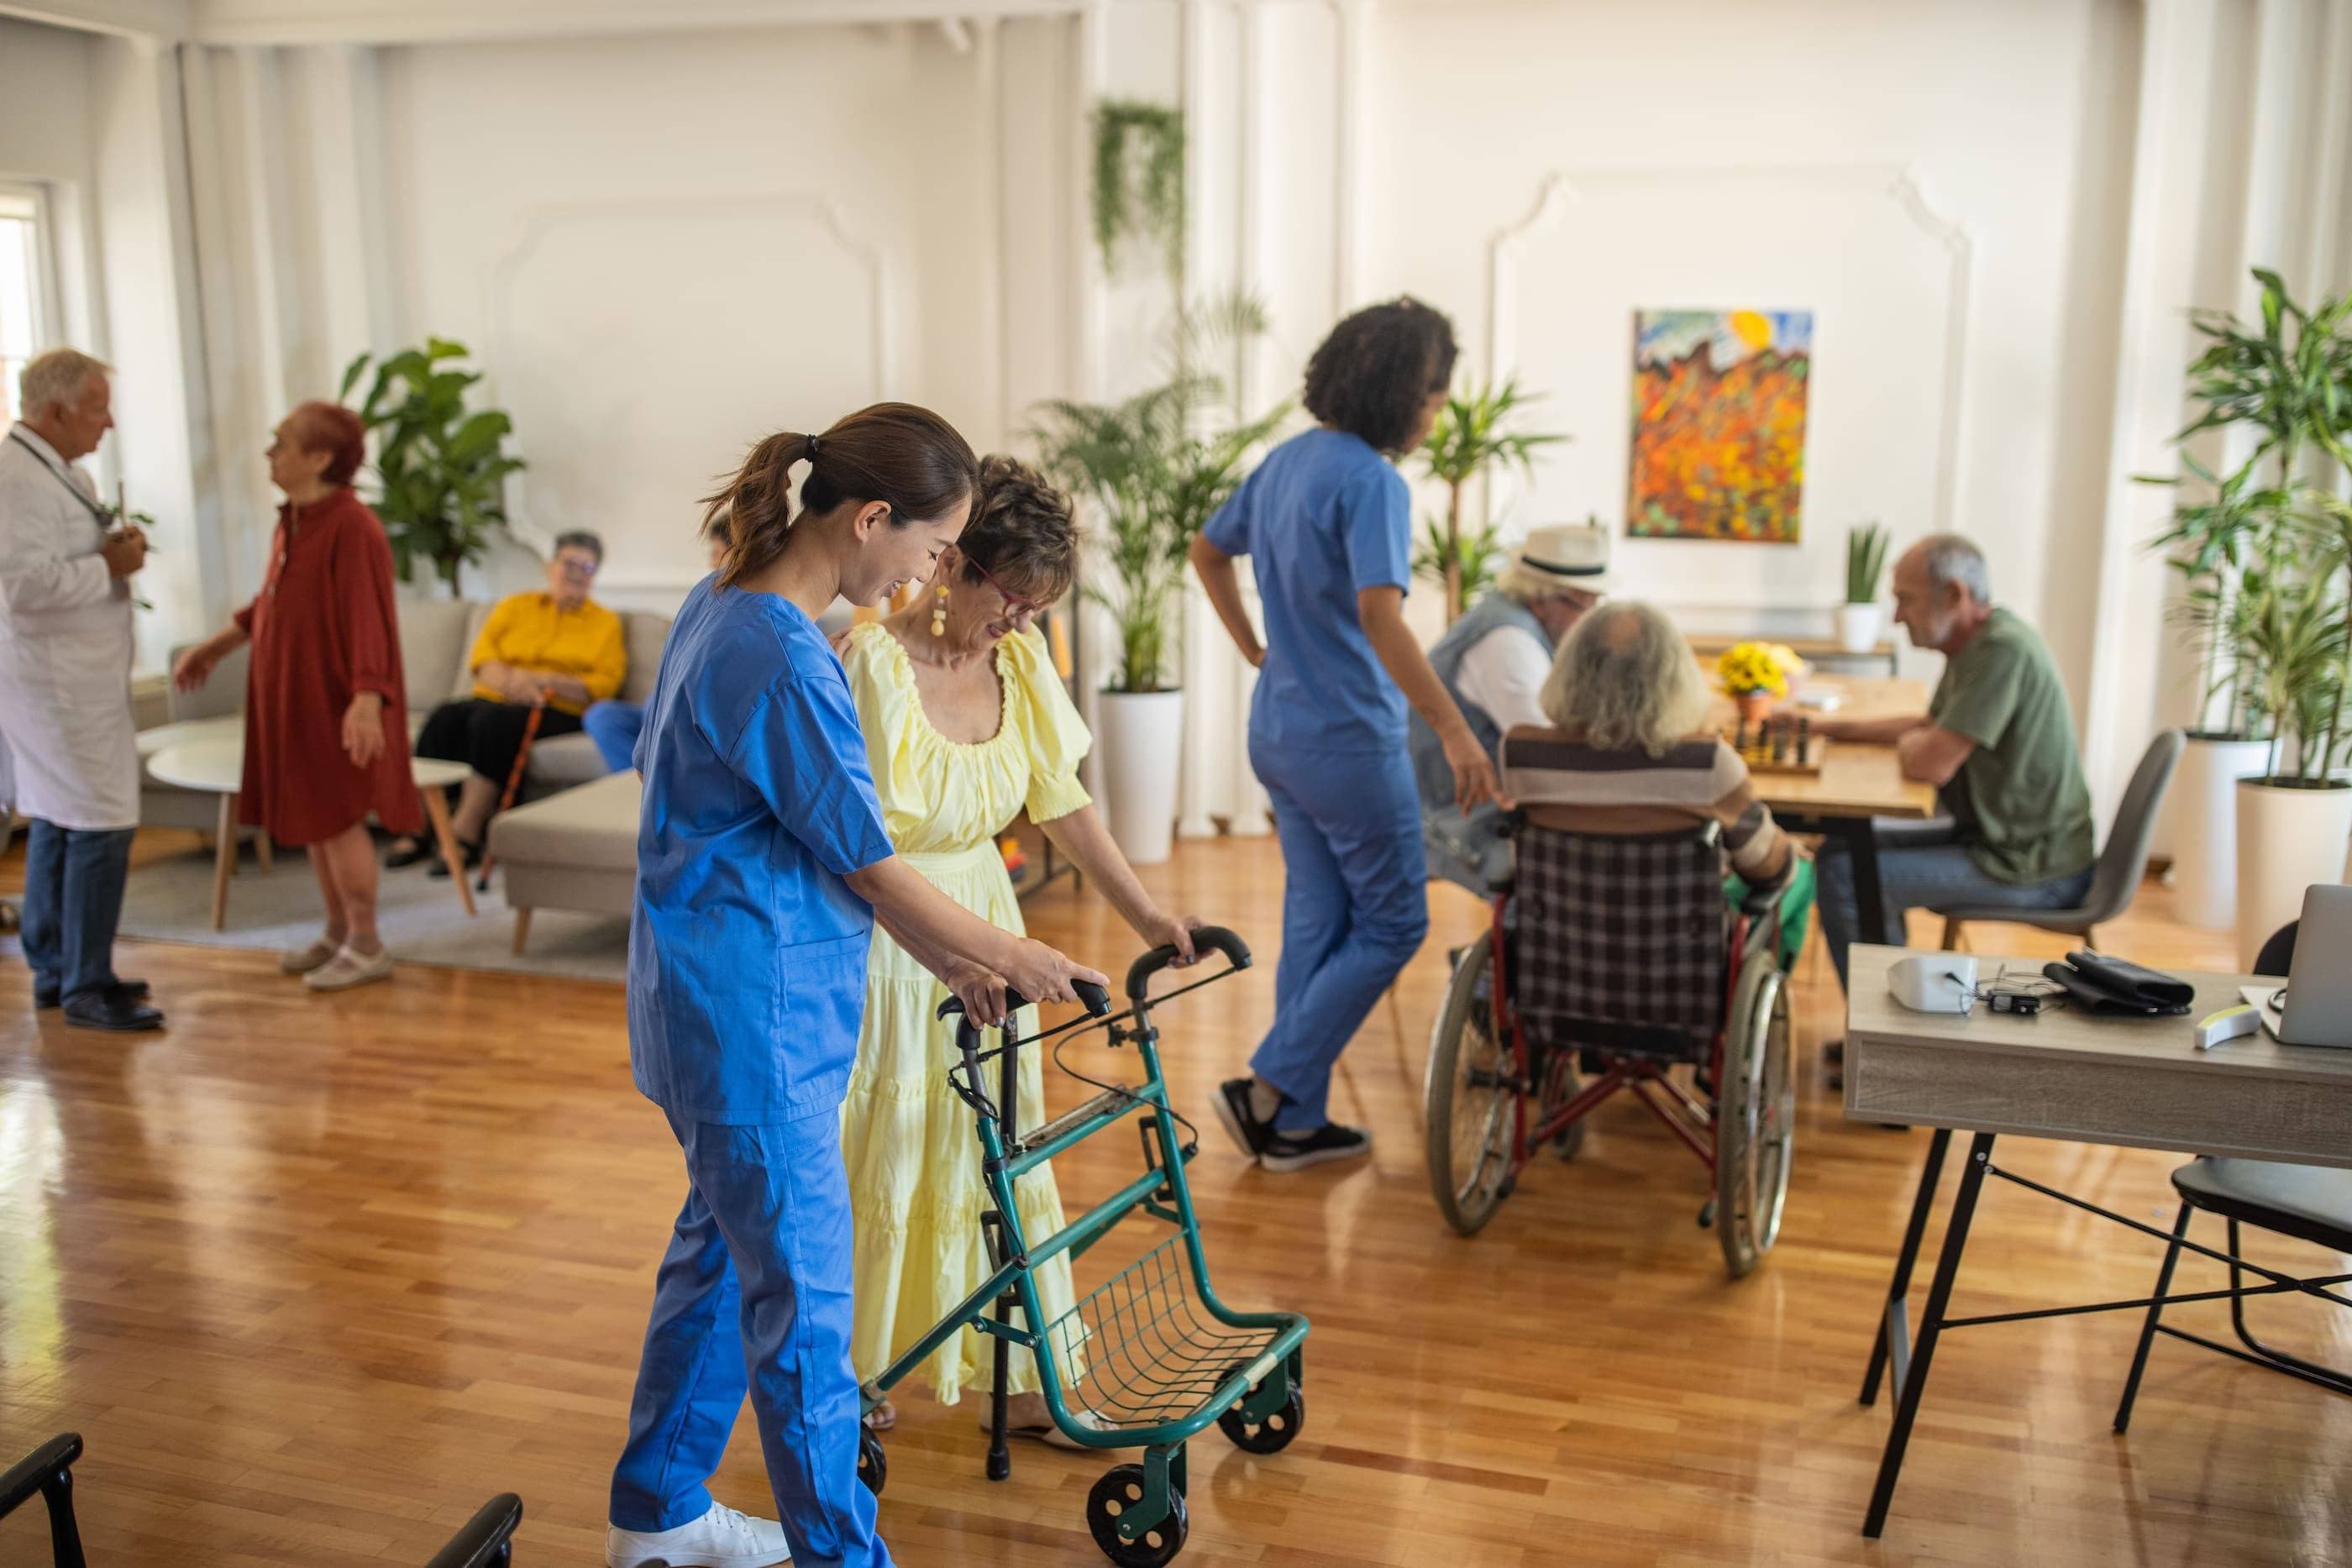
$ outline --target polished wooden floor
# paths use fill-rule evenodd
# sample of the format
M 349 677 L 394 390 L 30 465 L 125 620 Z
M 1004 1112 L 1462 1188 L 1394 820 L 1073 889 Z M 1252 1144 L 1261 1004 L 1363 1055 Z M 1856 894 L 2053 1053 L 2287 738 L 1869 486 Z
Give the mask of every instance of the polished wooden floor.
M 2172 1343 L 2159 1345 L 2130 1437 L 2108 1429 L 2134 1325 L 2113 1316 L 1969 1330 L 1947 1341 L 1885 1540 L 1857 1533 L 1886 1413 L 1855 1404 L 1856 1383 L 1925 1137 L 1846 1124 L 1810 1071 L 1784 1239 L 1750 1280 L 1727 1284 L 1712 1237 L 1696 1228 L 1700 1170 L 1637 1106 L 1609 1106 L 1577 1164 L 1540 1164 L 1482 1236 L 1451 1236 L 1426 1197 L 1416 1116 L 1423 1043 L 1447 946 L 1478 922 L 1472 902 L 1439 889 L 1431 945 L 1348 1054 L 1336 1108 L 1378 1134 L 1370 1163 L 1281 1178 L 1242 1166 L 1205 1113 L 1208 1088 L 1243 1061 L 1270 1010 L 1270 964 L 1168 1010 L 1169 1061 L 1206 1135 L 1192 1175 L 1223 1293 L 1310 1313 L 1308 1426 L 1286 1454 L 1255 1459 L 1212 1433 L 1196 1446 L 1189 1563 L 1527 1565 L 1582 1563 L 2344 1563 L 2352 1544 L 2352 1402 Z M 0 974 L 0 1451 L 72 1427 L 89 1441 L 78 1490 L 95 1565 L 418 1563 L 488 1494 L 511 1489 L 525 1499 L 524 1564 L 594 1563 L 655 1261 L 680 1192 L 679 1159 L 657 1113 L 631 1091 L 617 988 L 417 968 L 342 998 L 314 998 L 256 954 L 144 946 L 124 955 L 171 1010 L 169 1033 L 125 1041 L 35 1021 L 21 967 Z M 984 1481 L 971 1406 L 948 1412 L 916 1397 L 892 1439 L 886 1536 L 908 1564 L 1097 1564 L 1080 1511 L 1101 1460 L 1028 1448 L 1008 1484 Z M 1964 1278 L 1966 1309 L 1983 1312 L 2144 1293 L 2156 1267 L 2150 1245 L 2026 1192 L 1990 1192 Z M 1243 930 L 1270 960 L 1278 944 L 1279 859 L 1259 840 L 1191 845 L 1149 878 L 1168 899 Z M 2170 1155 L 2018 1142 L 2009 1163 L 2126 1211 L 2168 1219 Z M 1039 933 L 1115 968 L 1133 949 L 1097 899 L 1062 885 L 1031 906 Z M 2226 942 L 2169 925 L 2155 887 L 2109 944 L 2149 962 L 2225 966 Z M 1061 1163 L 1066 1190 L 1083 1199 L 1132 1173 L 1132 1143 L 1107 1137 Z M 2352 1332 L 2310 1310 L 2265 1304 L 2286 1341 L 2352 1361 Z M 756 1442 L 742 1428 L 715 1486 L 726 1500 L 767 1507 Z M 1808 1063 L 1837 1007 L 1823 965 L 1800 967 L 1801 1042 Z M 0 1525 L 0 1563 L 47 1562 L 38 1509 Z

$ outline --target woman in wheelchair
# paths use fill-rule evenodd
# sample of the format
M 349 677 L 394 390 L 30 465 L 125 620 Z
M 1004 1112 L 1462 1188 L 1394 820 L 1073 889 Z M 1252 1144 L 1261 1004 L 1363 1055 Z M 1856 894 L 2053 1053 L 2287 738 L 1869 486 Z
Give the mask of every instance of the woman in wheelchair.
M 1662 612 L 1627 601 L 1596 607 L 1566 639 L 1540 697 L 1549 727 L 1515 727 L 1502 743 L 1504 793 L 1517 805 L 1516 873 L 1487 938 L 1463 950 L 1433 1038 L 1427 1083 L 1430 1177 L 1443 1214 L 1465 1234 L 1484 1225 L 1538 1146 L 1573 1152 L 1585 1113 L 1622 1088 L 1640 1098 L 1717 1176 L 1701 1223 L 1717 1224 L 1729 1272 L 1743 1275 L 1777 1238 L 1793 1109 L 1783 970 L 1801 943 L 1811 868 L 1759 799 L 1742 758 L 1706 727 L 1713 700 L 1686 641 Z
M 1515 728 L 1504 742 L 1507 790 L 1531 826 L 1605 837 L 1654 835 L 1717 824 L 1730 878 L 1725 892 L 1733 906 L 1752 896 L 1780 890 L 1785 957 L 1801 946 L 1804 914 L 1811 904 L 1811 867 L 1758 798 L 1744 761 L 1707 724 L 1714 701 L 1686 640 L 1663 612 L 1643 602 L 1606 603 L 1587 614 L 1563 643 L 1539 702 L 1553 728 Z

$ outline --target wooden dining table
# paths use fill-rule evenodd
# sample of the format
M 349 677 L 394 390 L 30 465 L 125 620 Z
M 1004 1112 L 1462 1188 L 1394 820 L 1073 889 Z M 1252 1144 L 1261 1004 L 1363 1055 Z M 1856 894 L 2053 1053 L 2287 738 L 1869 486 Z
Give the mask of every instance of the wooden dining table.
M 1935 788 L 1904 777 L 1894 745 L 1826 740 L 1818 776 L 1756 771 L 1753 781 L 1759 796 L 1782 827 L 1844 842 L 1852 858 L 1860 931 L 1866 940 L 1885 930 L 1885 905 L 1879 871 L 1876 819 L 1925 822 L 1937 814 Z M 1925 683 L 1909 678 L 1809 674 L 1799 681 L 1777 711 L 1799 716 L 1870 719 L 1927 713 L 1929 692 Z M 1735 720 L 1729 697 L 1719 697 L 1717 723 L 1727 728 Z

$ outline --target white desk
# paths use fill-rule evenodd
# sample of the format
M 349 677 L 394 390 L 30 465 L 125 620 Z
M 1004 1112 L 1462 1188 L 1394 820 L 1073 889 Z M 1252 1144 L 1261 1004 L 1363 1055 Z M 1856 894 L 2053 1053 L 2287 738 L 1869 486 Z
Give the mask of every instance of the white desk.
M 2282 1046 L 2263 1032 L 2200 1052 L 2192 1041 L 2195 1019 L 2235 1003 L 2247 977 L 2173 972 L 2197 992 L 2186 1017 L 2100 1017 L 2065 1008 L 2026 1018 L 1979 1008 L 1969 1015 L 1915 1013 L 1893 1000 L 1885 974 L 1905 950 L 1859 944 L 1851 950 L 1844 1071 L 1849 1118 L 1930 1125 L 1935 1131 L 1865 1375 L 1861 1402 L 1874 1404 L 1882 1376 L 1891 1370 L 1899 1398 L 1863 1532 L 1875 1538 L 1884 1524 L 1937 1341 L 1944 1329 L 1989 1321 L 1946 1316 L 1981 1183 L 1990 1174 L 2164 1239 L 2161 1232 L 2000 1170 L 1991 1163 L 1997 1135 L 2018 1135 L 2315 1165 L 2352 1166 L 2352 1049 Z M 1908 1345 L 1908 1289 L 1953 1130 L 1973 1134 L 1914 1349 Z M 1989 981 L 2006 963 L 2011 978 L 2039 978 L 2042 960 L 1979 956 L 1980 980 Z M 2085 1311 L 2146 1307 L 2142 1301 L 1999 1315 L 2000 1321 Z
M 212 917 L 213 929 L 225 929 L 227 892 L 236 856 L 237 803 L 243 782 L 244 740 L 241 721 L 200 721 L 196 737 L 164 745 L 146 758 L 147 771 L 161 782 L 219 796 Z M 472 889 L 452 830 L 444 790 L 463 781 L 469 770 L 461 763 L 413 757 L 410 768 L 442 857 L 468 916 L 477 913 Z M 216 726 L 234 725 L 234 733 L 223 733 Z M 267 833 L 257 835 L 258 842 L 268 843 Z

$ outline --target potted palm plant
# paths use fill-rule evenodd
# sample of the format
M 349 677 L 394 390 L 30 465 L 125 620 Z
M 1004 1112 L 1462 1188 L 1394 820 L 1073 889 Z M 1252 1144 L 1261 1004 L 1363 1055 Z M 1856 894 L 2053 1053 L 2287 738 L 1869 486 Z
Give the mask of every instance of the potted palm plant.
M 1490 382 L 1448 397 L 1422 451 L 1428 473 L 1446 486 L 1447 502 L 1444 518 L 1425 518 L 1423 538 L 1413 558 L 1414 571 L 1443 585 L 1445 619 L 1450 625 L 1493 577 L 1500 551 L 1497 528 L 1488 520 L 1465 535 L 1463 519 L 1464 494 L 1470 482 L 1491 465 L 1513 466 L 1532 475 L 1534 452 L 1540 447 L 1570 439 L 1565 434 L 1513 432 L 1505 427 L 1540 394 L 1522 392 L 1513 379 L 1496 387 Z
M 1217 344 L 1264 330 L 1263 309 L 1253 301 L 1236 299 L 1179 318 L 1171 372 L 1165 382 L 1110 405 L 1056 401 L 1042 404 L 1033 432 L 1045 469 L 1098 512 L 1100 522 L 1084 593 L 1113 619 L 1119 654 L 1098 706 L 1097 749 L 1108 827 L 1132 863 L 1160 863 L 1169 857 L 1177 810 L 1178 756 L 1184 697 L 1173 674 L 1180 662 L 1188 553 L 1194 537 L 1239 485 L 1248 458 L 1289 414 L 1287 403 L 1256 419 L 1229 423 L 1216 418 L 1224 398 L 1223 379 L 1200 369 Z
M 1885 530 L 1874 522 L 1849 529 L 1847 543 L 1845 602 L 1839 608 L 1837 618 L 1841 647 L 1849 653 L 1868 653 L 1876 647 L 1883 626 L 1883 606 L 1878 602 L 1887 541 Z
M 503 444 L 512 430 L 509 414 L 496 409 L 467 410 L 467 391 L 482 377 L 457 365 L 469 352 L 461 343 L 432 337 L 424 346 L 392 355 L 381 362 L 358 413 L 375 442 L 373 507 L 385 528 L 401 578 L 409 581 L 419 560 L 428 563 L 456 598 L 463 568 L 483 558 L 494 531 L 505 526 L 504 478 L 525 464 L 506 455 Z M 338 398 L 345 402 L 374 361 L 363 352 L 348 366 Z
M 2189 368 L 2191 402 L 2200 410 L 2181 436 L 2241 425 L 2255 436 L 2251 455 L 2226 477 L 2184 460 L 2210 497 L 2176 509 L 2172 527 L 2158 541 L 2190 580 L 2189 621 L 2205 633 L 2208 699 L 2228 693 L 2224 732 L 2235 742 L 2262 737 L 2259 772 L 2233 779 L 2235 928 L 2242 963 L 2249 966 L 2263 940 L 2299 911 L 2304 890 L 2314 879 L 2340 880 L 2352 831 L 2352 784 L 2336 772 L 2348 743 L 2342 710 L 2352 689 L 2352 518 L 2336 494 L 2352 476 L 2352 295 L 2304 310 L 2273 271 L 2256 269 L 2262 322 L 2252 328 L 2223 313 L 2200 313 L 2193 321 L 2209 344 Z

